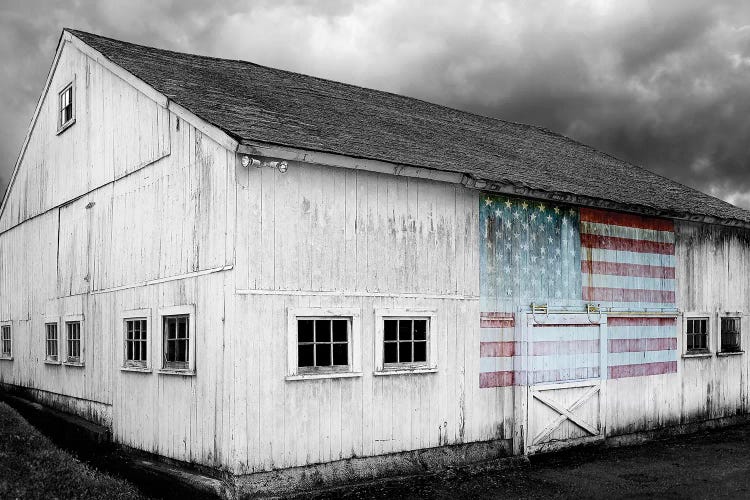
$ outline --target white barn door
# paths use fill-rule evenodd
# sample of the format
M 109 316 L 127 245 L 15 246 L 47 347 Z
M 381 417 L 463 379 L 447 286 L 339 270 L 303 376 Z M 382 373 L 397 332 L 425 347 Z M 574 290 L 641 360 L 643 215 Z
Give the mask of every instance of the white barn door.
M 525 409 L 526 431 L 524 435 L 525 453 L 532 453 L 553 450 L 582 443 L 603 440 L 605 435 L 604 404 L 605 379 L 607 372 L 607 353 L 606 314 L 566 313 L 544 315 L 524 314 L 519 372 L 526 388 Z

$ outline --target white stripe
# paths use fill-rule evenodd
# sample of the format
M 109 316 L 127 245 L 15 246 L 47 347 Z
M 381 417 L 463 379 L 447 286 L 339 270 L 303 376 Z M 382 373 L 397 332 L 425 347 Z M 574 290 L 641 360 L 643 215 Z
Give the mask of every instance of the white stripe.
M 600 274 L 591 274 L 583 273 L 583 286 L 600 287 L 623 289 L 637 289 L 667 291 L 675 291 L 675 279 L 652 278 L 631 276 L 624 276 Z
M 600 378 L 596 373 L 598 369 L 600 373 L 601 371 L 598 366 L 594 366 L 590 367 L 580 367 L 569 369 L 561 369 L 559 374 L 554 372 L 550 373 L 546 373 L 542 372 L 538 373 L 530 372 L 529 377 L 528 384 L 550 382 L 554 382 L 570 380 L 577 380 L 580 378 L 576 373 L 576 369 L 584 368 L 588 371 L 588 375 L 584 375 L 582 379 Z
M 480 328 L 480 342 L 489 342 L 514 341 L 514 328 Z
M 480 357 L 480 373 L 484 373 L 500 371 L 513 371 L 514 358 L 510 357 Z
M 659 338 L 672 338 L 676 337 L 676 327 L 672 326 L 607 326 L 607 335 L 608 339 L 636 339 Z
M 549 327 L 534 327 L 530 333 L 529 342 L 542 341 L 562 341 L 585 340 L 597 340 L 600 338 L 598 325 L 596 326 L 571 326 Z
M 530 356 L 526 357 L 528 369 L 532 371 L 545 370 L 549 370 L 599 366 L 600 362 L 600 353 L 566 354 L 539 356 Z
M 581 253 L 581 258 L 586 260 L 586 255 L 591 252 L 591 261 L 603 261 L 608 262 L 658 266 L 671 267 L 675 267 L 675 256 L 673 255 L 636 252 L 594 248 L 582 248 Z
M 580 232 L 583 234 L 590 234 L 649 241 L 669 243 L 675 243 L 675 238 L 674 233 L 670 231 L 662 231 L 647 229 L 641 229 L 630 227 L 612 225 L 585 221 L 580 221 Z
M 649 363 L 677 361 L 677 350 L 663 350 L 661 351 L 647 351 L 631 352 L 609 353 L 608 356 L 608 365 L 610 366 L 627 365 Z

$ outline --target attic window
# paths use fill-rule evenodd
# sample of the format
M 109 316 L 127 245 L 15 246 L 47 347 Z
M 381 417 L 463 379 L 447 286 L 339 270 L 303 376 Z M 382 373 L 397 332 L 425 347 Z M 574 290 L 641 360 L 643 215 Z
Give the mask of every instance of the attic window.
M 75 123 L 75 100 L 74 85 L 72 81 L 59 93 L 58 118 L 58 134 L 60 134 L 74 123 Z

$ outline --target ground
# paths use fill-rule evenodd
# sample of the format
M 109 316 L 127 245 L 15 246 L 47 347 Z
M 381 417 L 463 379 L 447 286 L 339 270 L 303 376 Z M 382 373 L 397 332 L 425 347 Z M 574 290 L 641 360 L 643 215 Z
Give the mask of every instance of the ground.
M 528 465 L 501 470 L 474 472 L 470 469 L 461 469 L 424 477 L 385 482 L 321 493 L 312 497 L 318 500 L 331 498 L 364 499 L 408 498 L 429 499 L 566 498 L 616 499 L 623 498 L 750 498 L 750 424 L 737 427 L 656 441 L 638 446 L 614 448 L 586 448 L 552 455 L 532 457 Z
M 14 410 L 0 401 L 0 498 L 7 499 L 21 498 L 26 499 L 97 499 L 106 498 L 115 500 L 136 499 L 143 498 L 131 484 L 98 471 L 80 461 L 66 452 L 60 449 L 27 422 Z

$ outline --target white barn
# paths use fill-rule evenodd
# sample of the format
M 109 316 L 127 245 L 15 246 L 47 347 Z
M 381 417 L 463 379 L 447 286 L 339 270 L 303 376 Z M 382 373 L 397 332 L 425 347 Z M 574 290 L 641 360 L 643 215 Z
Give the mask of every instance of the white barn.
M 746 420 L 749 411 L 748 362 L 744 349 L 750 306 L 750 213 L 551 132 L 462 112 L 414 99 L 241 62 L 169 52 L 65 29 L 0 211 L 0 381 L 2 387 L 108 427 L 115 442 L 164 457 L 226 471 L 238 495 L 268 493 L 547 450 L 589 442 L 622 442 L 632 438 Z

